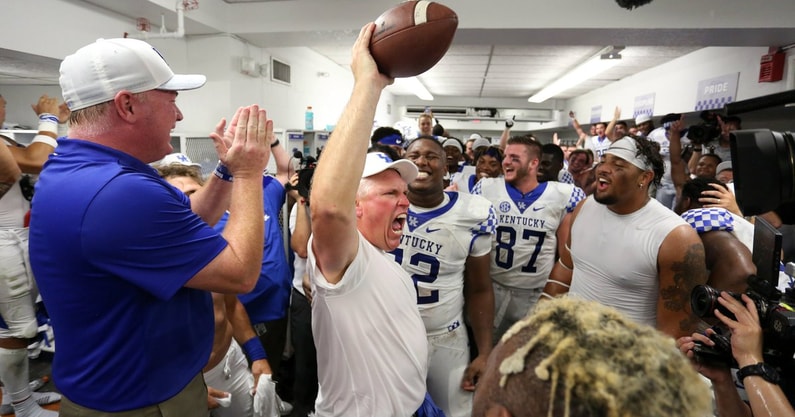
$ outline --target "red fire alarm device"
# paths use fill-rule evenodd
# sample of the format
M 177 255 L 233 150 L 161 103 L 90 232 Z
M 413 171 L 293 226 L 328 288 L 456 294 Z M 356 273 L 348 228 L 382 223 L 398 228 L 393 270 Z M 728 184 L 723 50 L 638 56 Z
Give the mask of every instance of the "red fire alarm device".
M 780 51 L 771 51 L 771 52 L 761 57 L 760 65 L 759 82 L 774 82 L 782 80 L 783 78 L 785 59 L 785 53 Z

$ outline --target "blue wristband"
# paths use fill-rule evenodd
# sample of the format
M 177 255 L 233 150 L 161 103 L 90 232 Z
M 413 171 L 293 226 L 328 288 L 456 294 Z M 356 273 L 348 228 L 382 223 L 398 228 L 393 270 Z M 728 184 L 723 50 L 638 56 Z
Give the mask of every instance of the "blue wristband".
M 248 357 L 252 362 L 263 359 L 267 359 L 267 355 L 258 337 L 254 336 L 246 342 L 241 346 L 244 351 Z
M 49 122 L 53 123 L 58 126 L 59 122 L 59 121 L 58 117 L 52 114 L 47 113 L 43 113 L 38 116 L 38 117 L 41 122 Z
M 233 182 L 234 178 L 232 174 L 225 165 L 224 165 L 219 161 L 213 173 L 216 176 L 222 180 L 229 182 Z

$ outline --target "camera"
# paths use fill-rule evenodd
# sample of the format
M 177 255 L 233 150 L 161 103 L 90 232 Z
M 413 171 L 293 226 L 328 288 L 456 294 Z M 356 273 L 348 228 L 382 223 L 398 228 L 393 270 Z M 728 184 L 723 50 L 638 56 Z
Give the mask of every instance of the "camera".
M 764 335 L 764 354 L 767 361 L 780 364 L 788 364 L 792 361 L 795 350 L 795 314 L 789 306 L 795 304 L 795 295 L 792 288 L 788 288 L 783 294 L 774 286 L 770 282 L 753 275 L 748 278 L 748 289 L 745 294 L 752 299 L 756 308 Z M 703 318 L 713 317 L 716 309 L 721 313 L 735 320 L 735 315 L 718 302 L 721 291 L 706 285 L 695 286 L 691 294 L 691 307 L 694 314 Z M 722 364 L 728 366 L 736 365 L 731 352 L 730 336 L 723 332 L 716 326 L 716 334 L 709 336 L 715 344 L 714 348 L 697 342 L 694 352 L 699 359 L 711 363 Z M 726 291 L 734 298 L 743 303 L 741 295 Z M 790 263 L 788 272 L 795 272 L 795 264 Z
M 700 113 L 701 122 L 695 125 L 689 126 L 687 130 L 687 137 L 691 142 L 699 145 L 703 145 L 711 141 L 719 138 L 721 134 L 721 129 L 718 118 L 718 114 L 707 110 Z
M 317 163 L 316 159 L 311 156 L 301 157 L 300 167 L 297 172 L 298 176 L 298 182 L 294 188 L 289 182 L 285 188 L 289 190 L 290 189 L 295 188 L 298 192 L 306 201 L 308 205 L 312 180 Z
M 783 203 L 795 200 L 795 139 L 791 132 L 776 132 L 764 129 L 733 131 L 730 136 L 730 142 L 734 176 L 734 183 L 737 203 L 745 215 L 757 215 L 776 209 Z

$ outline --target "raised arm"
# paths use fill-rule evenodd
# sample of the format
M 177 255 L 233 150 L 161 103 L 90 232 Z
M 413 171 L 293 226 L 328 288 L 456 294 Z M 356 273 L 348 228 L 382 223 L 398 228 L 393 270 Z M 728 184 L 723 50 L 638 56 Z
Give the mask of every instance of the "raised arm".
M 582 130 L 581 126 L 577 120 L 573 111 L 570 111 L 569 114 L 572 124 L 578 136 L 578 139 L 576 143 L 576 148 L 583 148 L 586 138 L 587 140 L 588 135 Z
M 284 186 L 290 179 L 290 156 L 280 142 L 280 141 L 274 138 L 274 139 L 271 143 L 271 153 L 276 163 L 277 169 L 275 178 Z
M 510 137 L 510 135 L 511 127 L 506 124 L 506 126 L 501 134 L 500 138 L 499 147 L 503 152 L 507 146 L 507 142 Z
M 328 283 L 336 284 L 357 253 L 358 239 L 355 211 L 356 195 L 363 170 L 366 152 L 370 143 L 369 139 L 376 108 L 383 88 L 391 83 L 391 79 L 379 73 L 376 65 L 369 51 L 369 44 L 375 25 L 370 23 L 363 27 L 352 51 L 352 70 L 354 77 L 353 92 L 329 141 L 316 168 L 310 201 L 313 240 L 312 249 L 316 257 L 317 265 Z
M 299 197 L 293 209 L 296 211 L 296 221 L 294 230 L 291 235 L 290 246 L 297 256 L 303 258 L 307 258 L 307 245 L 311 231 L 309 215 L 309 208 L 305 199 Z
M 615 127 L 616 123 L 620 117 L 621 113 L 621 109 L 619 106 L 615 106 L 614 115 L 612 119 L 606 127 L 605 131 L 605 135 L 610 141 L 614 141 L 619 138 L 613 137 L 613 131 Z
M 57 102 L 57 100 L 46 95 L 42 95 L 36 104 L 31 105 L 33 111 L 37 114 L 39 121 L 38 132 L 31 143 L 25 148 L 13 147 L 9 149 L 11 153 L 14 157 L 22 173 L 36 174 L 40 173 L 43 166 L 57 145 L 56 141 L 59 121 L 59 115 L 62 111 Z
M 196 275 L 187 282 L 185 286 L 222 293 L 243 293 L 251 291 L 259 276 L 263 253 L 262 249 L 264 237 L 262 173 L 266 165 L 273 122 L 267 119 L 265 111 L 254 105 L 239 111 L 236 115 L 234 124 L 238 122 L 234 135 L 234 141 L 222 159 L 229 173 L 234 177 L 234 181 L 222 186 L 231 187 L 231 202 L 229 206 L 230 215 L 222 235 L 228 242 L 227 247 Z M 211 178 L 210 186 L 216 181 L 229 182 L 220 178 Z M 216 134 L 212 135 L 216 144 L 223 139 Z
M 695 230 L 688 225 L 680 225 L 672 230 L 664 240 L 660 247 L 657 262 L 659 277 L 659 291 L 657 307 L 657 329 L 676 338 L 690 335 L 697 330 L 696 326 L 699 321 L 698 317 L 692 314 L 690 307 L 690 293 L 695 286 L 705 284 L 707 279 L 706 272 L 704 247 Z
M 669 147 L 671 166 L 671 175 L 676 191 L 677 198 L 681 198 L 681 192 L 682 188 L 687 181 L 688 177 L 686 166 L 682 157 L 681 134 L 680 136 L 683 118 L 673 122 L 669 130 Z

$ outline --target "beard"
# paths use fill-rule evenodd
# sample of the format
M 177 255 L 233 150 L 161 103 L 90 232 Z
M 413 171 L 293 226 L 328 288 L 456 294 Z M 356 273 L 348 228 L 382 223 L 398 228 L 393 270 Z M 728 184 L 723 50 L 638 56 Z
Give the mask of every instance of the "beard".
M 597 190 L 597 192 L 594 192 L 594 199 L 599 203 L 605 205 L 610 205 L 615 204 L 618 202 L 618 198 L 616 196 L 612 195 L 600 195 Z

